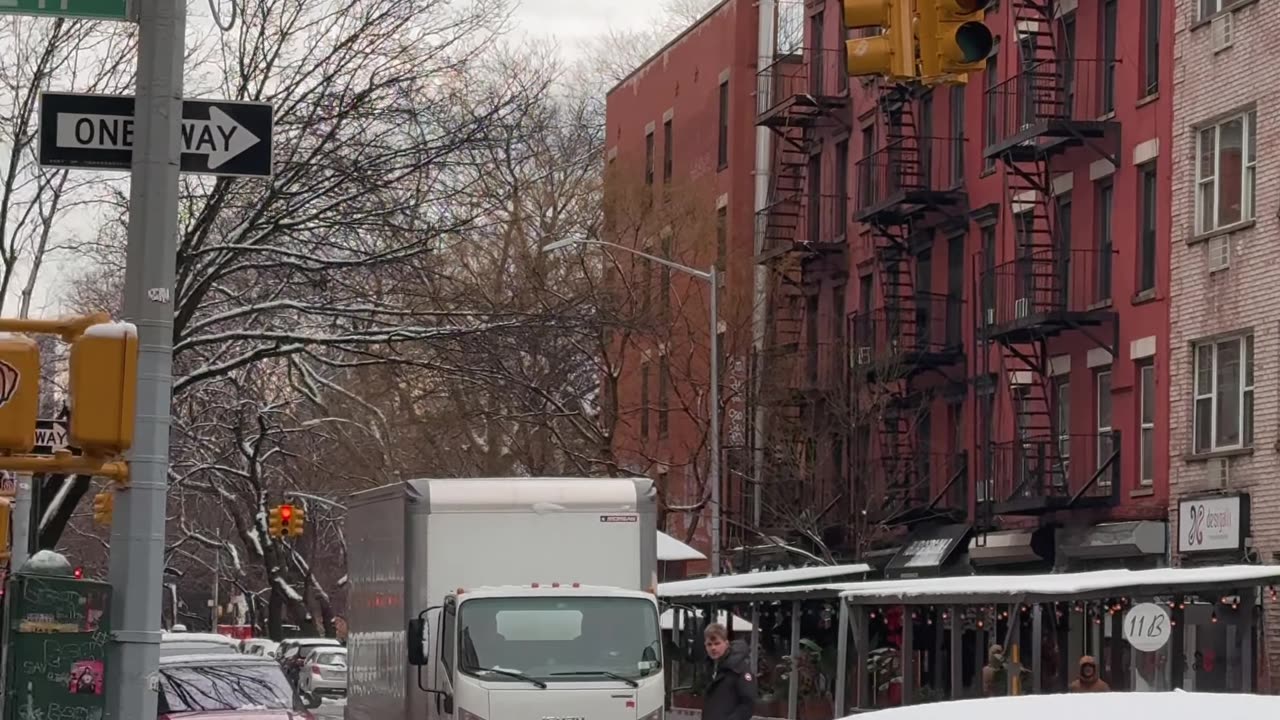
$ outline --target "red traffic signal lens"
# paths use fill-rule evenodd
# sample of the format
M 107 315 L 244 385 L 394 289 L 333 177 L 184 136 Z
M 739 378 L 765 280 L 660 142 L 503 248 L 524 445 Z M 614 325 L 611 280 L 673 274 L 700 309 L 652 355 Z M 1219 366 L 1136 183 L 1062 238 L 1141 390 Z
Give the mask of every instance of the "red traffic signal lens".
M 291 519 L 293 510 L 291 505 L 282 505 L 279 509 L 280 518 L 282 522 L 289 522 Z
M 77 579 L 83 579 L 83 567 L 74 567 L 74 577 Z

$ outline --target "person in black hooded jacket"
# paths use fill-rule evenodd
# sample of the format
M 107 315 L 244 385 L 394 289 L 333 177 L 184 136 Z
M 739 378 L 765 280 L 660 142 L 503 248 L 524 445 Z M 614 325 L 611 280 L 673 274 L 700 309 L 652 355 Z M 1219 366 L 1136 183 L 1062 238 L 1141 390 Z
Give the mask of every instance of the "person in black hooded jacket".
M 704 630 L 704 646 L 713 665 L 710 680 L 704 692 L 702 720 L 749 720 L 753 715 L 757 694 L 756 681 L 751 671 L 749 649 L 742 641 L 729 642 L 726 627 L 718 623 L 713 623 Z

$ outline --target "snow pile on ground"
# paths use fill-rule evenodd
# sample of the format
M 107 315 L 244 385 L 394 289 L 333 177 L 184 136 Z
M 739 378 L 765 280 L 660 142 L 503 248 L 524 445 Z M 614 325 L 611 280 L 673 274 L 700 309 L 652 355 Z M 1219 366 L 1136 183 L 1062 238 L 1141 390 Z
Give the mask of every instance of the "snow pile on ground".
M 845 720 L 938 720 L 990 720 L 994 718 L 1034 718 L 1038 720 L 1079 720 L 1084 717 L 1114 718 L 1158 717 L 1162 720 L 1202 720 L 1207 717 L 1245 718 L 1275 717 L 1280 711 L 1280 696 L 1204 693 L 1175 691 L 1171 692 L 1125 692 L 1059 695 L 1033 695 L 952 701 L 893 708 L 850 716 Z

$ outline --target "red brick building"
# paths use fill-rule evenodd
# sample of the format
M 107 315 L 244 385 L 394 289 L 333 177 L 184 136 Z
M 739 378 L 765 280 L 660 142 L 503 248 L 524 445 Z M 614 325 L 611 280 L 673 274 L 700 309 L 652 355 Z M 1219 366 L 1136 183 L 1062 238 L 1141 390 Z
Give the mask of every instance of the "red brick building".
M 814 554 L 878 560 L 887 574 L 946 572 L 952 562 L 984 572 L 1153 566 L 1168 562 L 1168 318 L 1173 14 L 1146 0 L 1120 11 L 1118 0 L 1004 1 L 986 15 L 998 42 L 985 73 L 973 74 L 967 86 L 925 89 L 845 76 L 841 5 L 833 2 L 779 2 L 777 60 L 756 68 L 755 9 L 736 0 L 726 3 L 609 95 L 609 138 L 619 157 L 644 157 L 646 123 L 660 128 L 668 108 L 716 107 L 716 87 L 690 78 L 729 70 L 731 163 L 714 175 L 715 193 L 727 194 L 731 265 L 751 254 L 768 279 L 763 344 L 754 357 L 765 435 L 758 478 L 763 532 Z M 758 210 L 752 202 L 752 124 L 770 130 L 769 200 Z M 673 163 L 701 184 L 711 184 L 704 159 L 713 141 L 676 139 Z M 726 498 L 727 529 L 752 523 L 751 502 L 732 491 Z M 732 271 L 731 293 L 745 293 L 750 272 Z
M 716 261 L 724 273 L 721 299 L 723 440 L 726 454 L 722 472 L 725 501 L 743 497 L 741 475 L 747 429 L 745 408 L 752 274 L 755 61 L 757 20 L 754 6 L 745 0 L 725 0 L 608 92 L 606 125 L 609 190 L 641 195 L 641 212 L 614 240 L 701 269 Z M 710 556 L 707 471 L 708 283 L 638 260 L 629 266 L 642 295 L 661 306 L 656 333 L 635 335 L 619 383 L 620 428 L 616 448 L 633 469 L 656 478 L 667 510 L 664 529 Z M 726 547 L 741 532 L 737 526 L 725 526 Z M 692 572 L 705 572 L 706 567 L 689 567 Z

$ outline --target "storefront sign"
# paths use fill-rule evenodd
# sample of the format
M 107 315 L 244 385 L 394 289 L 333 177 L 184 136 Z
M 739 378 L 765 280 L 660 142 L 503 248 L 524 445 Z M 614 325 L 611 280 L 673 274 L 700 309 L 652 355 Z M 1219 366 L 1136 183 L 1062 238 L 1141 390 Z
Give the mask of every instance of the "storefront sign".
M 1170 639 L 1172 627 L 1171 619 L 1165 607 L 1155 603 L 1142 603 L 1134 606 L 1125 613 L 1123 624 L 1123 635 L 1133 648 L 1141 652 L 1154 652 L 1164 647 Z
M 1178 549 L 1183 553 L 1235 551 L 1242 549 L 1247 530 L 1248 495 L 1234 495 L 1185 499 L 1179 502 Z

